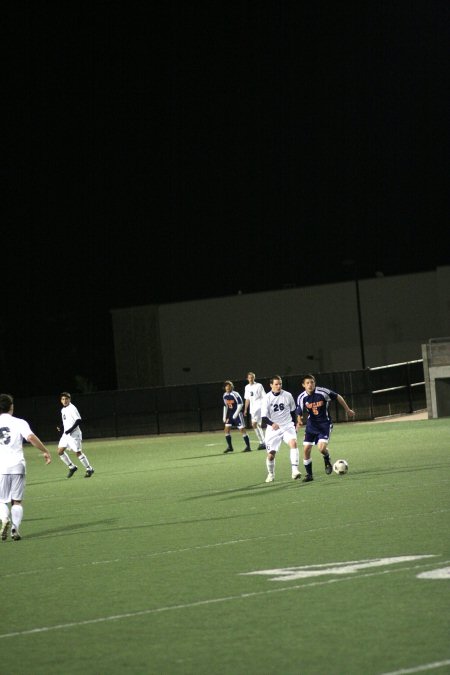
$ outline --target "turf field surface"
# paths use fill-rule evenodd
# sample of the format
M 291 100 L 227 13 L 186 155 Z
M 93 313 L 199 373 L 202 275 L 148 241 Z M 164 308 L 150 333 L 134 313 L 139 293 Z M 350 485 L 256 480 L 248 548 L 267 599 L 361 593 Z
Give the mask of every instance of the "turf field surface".
M 265 451 L 258 451 L 253 431 L 249 430 L 253 451 L 243 454 L 240 434 L 233 433 L 234 454 L 224 455 L 224 433 L 195 434 L 88 442 L 83 446 L 96 472 L 86 480 L 82 468 L 70 480 L 52 445 L 53 463 L 46 467 L 34 448 L 26 447 L 28 471 L 21 542 L 1 541 L 3 626 L 0 631 L 0 674 L 11 675 L 222 674 L 382 675 L 431 671 L 450 673 L 449 609 L 450 583 L 449 517 L 450 419 L 335 425 L 330 446 L 332 461 L 343 456 L 351 467 L 347 476 L 326 475 L 318 451 L 313 449 L 314 483 L 292 481 L 288 447 L 284 445 L 277 459 L 275 483 L 266 484 Z

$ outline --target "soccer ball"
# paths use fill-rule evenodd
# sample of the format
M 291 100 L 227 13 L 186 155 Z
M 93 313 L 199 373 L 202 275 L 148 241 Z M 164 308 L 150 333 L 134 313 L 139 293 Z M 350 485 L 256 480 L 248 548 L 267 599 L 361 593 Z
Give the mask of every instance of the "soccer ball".
M 344 459 L 338 459 L 333 465 L 333 470 L 335 473 L 339 475 L 343 475 L 347 473 L 349 467 L 347 461 Z

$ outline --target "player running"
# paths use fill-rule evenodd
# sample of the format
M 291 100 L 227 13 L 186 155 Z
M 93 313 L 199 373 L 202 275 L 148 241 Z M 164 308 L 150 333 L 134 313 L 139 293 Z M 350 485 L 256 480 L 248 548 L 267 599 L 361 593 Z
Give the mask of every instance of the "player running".
M 282 378 L 278 374 L 270 379 L 271 390 L 265 396 L 262 403 L 262 417 L 267 426 L 265 434 L 265 443 L 267 451 L 266 463 L 268 474 L 265 482 L 269 483 L 274 481 L 275 473 L 275 457 L 280 448 L 282 440 L 290 449 L 290 457 L 293 479 L 299 479 L 301 474 L 298 468 L 299 462 L 299 452 L 297 444 L 297 437 L 295 424 L 296 420 L 296 406 L 292 394 L 282 389 Z
M 79 411 L 71 401 L 71 396 L 69 392 L 61 392 L 60 399 L 62 405 L 61 414 L 62 418 L 63 432 L 58 444 L 58 454 L 63 462 L 69 469 L 67 478 L 71 478 L 78 469 L 78 468 L 71 460 L 66 451 L 68 449 L 76 454 L 83 467 L 86 469 L 85 478 L 89 478 L 94 474 L 94 470 L 82 449 L 82 434 L 80 426 L 81 418 Z M 61 427 L 57 427 L 57 431 L 61 431 Z
M 325 470 L 326 474 L 332 474 L 332 465 L 328 449 L 328 445 L 333 425 L 329 410 L 329 402 L 336 399 L 349 415 L 353 417 L 355 413 L 348 405 L 341 395 L 327 388 L 316 386 L 314 375 L 308 374 L 302 379 L 303 392 L 297 397 L 297 428 L 303 427 L 303 414 L 306 410 L 308 414 L 303 443 L 303 450 L 304 456 L 303 461 L 306 471 L 306 475 L 302 482 L 309 482 L 313 480 L 311 450 L 313 445 L 317 445 L 324 458 Z

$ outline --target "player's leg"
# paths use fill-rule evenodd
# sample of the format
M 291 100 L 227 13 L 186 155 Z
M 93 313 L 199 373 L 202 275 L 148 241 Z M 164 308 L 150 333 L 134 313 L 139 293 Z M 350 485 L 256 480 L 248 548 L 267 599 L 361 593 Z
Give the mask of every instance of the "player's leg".
M 64 433 L 62 437 L 61 437 L 57 451 L 59 456 L 62 461 L 69 469 L 68 473 L 67 478 L 71 478 L 77 470 L 76 466 L 71 460 L 66 451 L 66 449 L 68 446 L 68 438 Z
M 275 475 L 275 462 L 276 454 L 279 449 L 282 439 L 282 433 L 279 429 L 274 431 L 271 427 L 267 427 L 266 432 L 265 441 L 267 450 L 266 461 L 266 467 L 268 472 L 266 482 L 273 482 Z
M 266 449 L 264 438 L 264 432 L 262 428 L 261 421 L 261 409 L 255 411 L 252 415 L 252 425 L 259 444 L 258 446 L 258 450 Z
M 305 439 L 303 443 L 303 462 L 305 469 L 306 475 L 302 482 L 309 482 L 313 480 L 312 462 L 311 455 L 311 450 L 314 443 L 314 435 L 307 432 L 305 434 Z
M 11 487 L 11 536 L 13 540 L 17 541 L 21 540 L 20 529 L 23 517 L 23 508 L 22 503 L 25 487 L 25 474 L 20 475 L 18 474 L 12 476 Z
M 227 443 L 227 447 L 224 451 L 224 454 L 226 454 L 234 451 L 232 444 L 231 433 L 231 427 L 232 425 L 230 423 L 226 422 L 224 428 L 225 438 Z
M 239 418 L 237 421 L 238 422 L 237 427 L 241 434 L 245 443 L 245 447 L 242 452 L 251 452 L 250 441 L 246 428 L 245 423 L 245 421 L 242 413 L 240 413 Z
M 76 453 L 78 458 L 83 466 L 86 470 L 85 477 L 87 478 L 91 477 L 94 472 L 94 470 L 85 454 L 82 449 L 82 437 L 81 432 L 77 429 L 73 434 L 70 440 L 70 446 Z
M 92 466 L 91 466 L 87 457 L 82 450 L 78 450 L 76 454 L 81 463 L 86 470 L 85 477 L 91 477 L 94 472 L 94 470 Z
M 3 474 L 0 477 L 0 519 L 1 523 L 0 536 L 3 541 L 7 539 L 7 537 L 10 525 L 10 514 L 9 510 L 10 494 L 10 486 L 11 476 Z
M 264 433 L 263 429 L 261 425 L 257 424 L 256 428 L 256 432 L 259 440 L 258 450 L 262 450 L 266 449 L 266 447 L 264 439 Z
M 287 441 L 290 449 L 290 458 L 292 475 L 292 479 L 296 480 L 301 477 L 301 473 L 299 470 L 299 451 L 296 438 L 291 438 Z
M 332 427 L 332 425 L 330 424 L 325 425 L 320 434 L 318 440 L 318 448 L 322 455 L 324 460 L 325 470 L 326 474 L 330 475 L 332 472 L 332 465 L 329 453 L 328 446 L 330 436 Z

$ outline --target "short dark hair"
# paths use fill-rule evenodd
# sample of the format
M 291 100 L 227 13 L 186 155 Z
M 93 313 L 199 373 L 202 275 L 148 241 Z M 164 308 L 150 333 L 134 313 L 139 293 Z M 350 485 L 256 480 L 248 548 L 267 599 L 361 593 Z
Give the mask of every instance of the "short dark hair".
M 0 394 L 0 413 L 8 413 L 12 406 L 14 402 L 12 396 L 8 394 Z
M 271 384 L 276 380 L 280 380 L 278 381 L 282 382 L 282 377 L 279 375 L 274 375 L 270 380 L 270 384 Z
M 71 394 L 68 392 L 63 392 L 60 394 L 60 398 L 65 397 L 69 398 L 70 400 L 71 398 Z
M 306 379 L 310 379 L 313 380 L 314 382 L 316 381 L 314 375 L 310 373 L 306 374 L 305 374 L 302 379 L 302 384 Z

